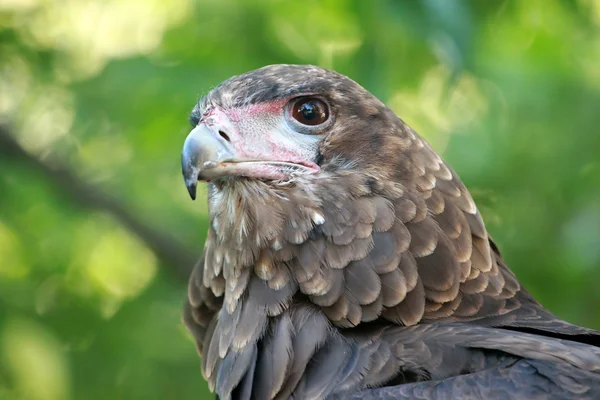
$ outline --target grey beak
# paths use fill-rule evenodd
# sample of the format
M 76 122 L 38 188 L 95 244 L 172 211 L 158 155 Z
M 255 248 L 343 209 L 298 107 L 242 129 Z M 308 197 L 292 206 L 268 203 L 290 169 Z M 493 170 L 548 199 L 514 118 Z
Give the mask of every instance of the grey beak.
M 187 137 L 184 143 L 182 154 L 182 173 L 186 187 L 192 199 L 195 200 L 198 180 L 206 180 L 211 179 L 211 170 L 223 162 L 234 159 L 234 152 L 228 141 L 223 138 L 216 132 L 205 125 L 201 124 L 194 128 Z

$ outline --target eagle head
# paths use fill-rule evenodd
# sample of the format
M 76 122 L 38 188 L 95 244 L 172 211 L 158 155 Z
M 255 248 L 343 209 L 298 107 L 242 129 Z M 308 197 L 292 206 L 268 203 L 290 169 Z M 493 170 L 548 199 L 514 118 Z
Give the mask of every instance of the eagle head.
M 402 155 L 416 139 L 416 134 L 379 100 L 354 81 L 338 73 L 315 66 L 293 65 L 271 65 L 227 80 L 215 88 L 194 107 L 190 119 L 194 128 L 185 141 L 182 158 L 183 176 L 190 195 L 195 199 L 197 180 L 212 182 L 221 188 L 242 181 L 257 180 L 280 187 L 320 178 L 320 174 L 351 170 L 358 171 L 372 184 L 378 181 L 393 180 L 402 163 L 405 171 L 407 164 Z

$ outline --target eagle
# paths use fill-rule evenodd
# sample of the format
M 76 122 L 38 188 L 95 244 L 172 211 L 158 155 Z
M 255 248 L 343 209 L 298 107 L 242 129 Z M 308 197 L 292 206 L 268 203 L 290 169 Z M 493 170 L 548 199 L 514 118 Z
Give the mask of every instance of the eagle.
M 600 399 L 600 332 L 566 323 L 539 304 L 508 268 L 484 224 L 474 200 L 454 170 L 418 134 L 371 93 L 346 76 L 312 65 L 271 65 L 230 78 L 214 88 L 194 106 L 190 119 L 193 128 L 183 143 L 182 170 L 187 191 L 195 200 L 198 181 L 207 182 L 210 222 L 202 256 L 191 274 L 183 317 L 202 358 L 201 372 L 218 399 L 441 399 L 464 398 L 499 399 Z

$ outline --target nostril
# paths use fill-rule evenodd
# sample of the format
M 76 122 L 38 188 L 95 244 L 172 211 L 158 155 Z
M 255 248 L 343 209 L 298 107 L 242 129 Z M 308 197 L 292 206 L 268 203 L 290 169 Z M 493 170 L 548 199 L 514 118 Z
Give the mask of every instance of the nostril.
M 228 135 L 224 132 L 220 130 L 219 131 L 219 135 L 227 141 L 229 142 L 231 141 Z

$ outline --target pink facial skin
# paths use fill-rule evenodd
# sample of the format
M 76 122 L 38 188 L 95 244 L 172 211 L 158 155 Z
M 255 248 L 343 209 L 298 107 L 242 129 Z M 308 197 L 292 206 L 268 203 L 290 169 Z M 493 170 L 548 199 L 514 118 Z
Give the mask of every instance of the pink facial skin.
M 230 175 L 269 180 L 287 180 L 295 173 L 319 173 L 320 167 L 310 160 L 315 158 L 317 141 L 316 137 L 295 132 L 286 124 L 285 106 L 288 100 L 278 100 L 240 108 L 224 109 L 220 107 L 213 107 L 204 114 L 199 123 L 204 124 L 227 141 L 235 155 L 233 160 L 217 163 L 206 162 L 203 168 L 206 176 L 223 176 Z

